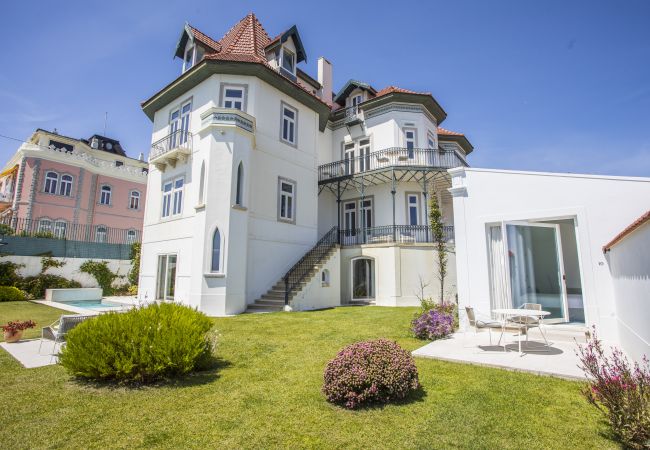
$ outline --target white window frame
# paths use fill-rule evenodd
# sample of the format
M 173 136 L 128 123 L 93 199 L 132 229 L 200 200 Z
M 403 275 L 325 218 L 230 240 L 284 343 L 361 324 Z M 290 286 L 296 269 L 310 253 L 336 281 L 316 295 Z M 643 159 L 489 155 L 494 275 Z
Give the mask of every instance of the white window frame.
M 128 244 L 132 244 L 136 242 L 137 238 L 137 230 L 133 229 L 128 229 L 126 235 L 126 243 Z
M 138 210 L 140 209 L 140 205 L 141 193 L 137 190 L 131 190 L 129 194 L 129 201 L 128 208 L 132 210 Z M 135 202 L 135 207 L 134 204 L 134 200 Z
M 278 221 L 292 224 L 296 224 L 296 213 L 297 209 L 296 205 L 297 193 L 297 184 L 295 181 L 282 177 L 278 177 L 278 200 L 277 219 Z M 292 186 L 292 192 L 287 192 L 282 189 L 284 184 Z M 284 215 L 283 212 L 283 205 L 284 207 Z
M 410 226 L 414 226 L 421 225 L 420 194 L 415 192 L 406 192 L 406 223 Z M 414 207 L 416 212 L 416 224 L 411 223 L 411 208 Z M 411 198 L 415 198 L 415 204 L 411 203 Z
M 162 192 L 161 218 L 166 218 L 171 216 L 171 205 L 172 193 L 174 185 L 173 180 L 169 180 L 165 182 L 164 181 L 161 192 Z M 167 192 L 166 187 L 169 186 L 169 190 Z
M 47 171 L 45 174 L 45 178 L 43 192 L 45 193 L 57 195 L 58 194 L 57 190 L 59 185 L 59 181 L 60 177 L 58 173 L 54 171 Z M 51 174 L 55 176 L 52 177 L 48 176 Z
M 178 265 L 179 259 L 177 253 L 170 253 L 166 254 L 157 254 L 156 275 L 156 289 L 155 294 L 156 300 L 174 300 L 176 289 L 176 281 L 179 264 Z M 174 295 L 169 296 L 167 290 L 168 286 L 169 268 L 169 261 L 170 257 L 175 257 L 175 277 L 172 281 L 174 288 Z M 163 281 L 163 294 L 161 298 L 159 295 L 159 291 L 161 279 L 160 274 L 161 258 L 165 258 Z
M 111 185 L 103 184 L 100 189 L 100 195 L 99 204 L 104 205 L 110 206 L 112 203 L 112 189 Z
M 296 75 L 296 56 L 294 52 L 290 50 L 283 46 L 282 48 L 280 64 L 281 69 L 294 75 Z M 285 67 L 284 62 L 285 64 L 285 58 L 287 58 L 287 54 L 289 54 L 292 65 L 292 69 L 291 70 Z
M 190 47 L 186 48 L 186 49 L 183 55 L 183 73 L 190 69 L 191 68 L 195 65 L 196 53 L 196 45 L 191 45 Z M 190 58 L 189 65 L 188 64 L 188 59 L 187 61 L 188 53 L 190 54 Z
M 436 141 L 435 134 L 429 130 L 427 133 L 427 144 L 429 149 L 435 149 L 436 147 Z
M 55 237 L 60 239 L 64 239 L 66 237 L 67 227 L 67 221 L 62 219 L 58 219 L 53 222 L 53 226 L 52 231 Z
M 281 141 L 295 147 L 297 146 L 298 120 L 298 110 L 295 108 L 281 101 L 281 114 L 280 133 L 280 137 Z M 285 113 L 287 111 L 292 112 L 294 116 L 293 118 L 286 116 Z M 286 128 L 287 130 L 286 139 L 284 134 L 285 127 L 285 121 L 287 124 Z M 293 131 L 293 135 L 291 135 L 291 131 Z M 292 136 L 293 140 L 290 139 Z
M 38 222 L 38 226 L 37 233 L 52 233 L 53 224 L 53 220 L 47 217 L 41 217 Z
M 375 258 L 364 256 L 358 256 L 360 257 L 355 257 L 350 260 L 350 298 L 353 300 L 370 300 L 376 298 L 376 275 Z M 354 290 L 354 265 L 361 260 L 366 260 L 368 265 L 368 272 L 366 275 L 366 281 L 369 292 L 370 295 L 365 297 L 355 297 Z
M 183 207 L 184 187 L 185 185 L 183 176 L 175 178 L 172 190 L 172 216 L 177 216 L 181 215 L 183 211 Z M 178 187 L 179 182 L 182 184 Z
M 190 120 L 193 107 L 193 98 L 190 98 L 171 110 L 169 116 L 168 134 L 170 137 L 170 149 L 173 149 L 181 145 L 186 143 L 188 139 Z M 179 130 L 183 132 L 176 134 Z
M 359 104 L 363 102 L 363 94 L 355 94 L 351 99 L 351 106 L 354 107 L 358 106 Z
M 109 228 L 104 225 L 99 225 L 95 227 L 95 242 L 98 243 L 106 243 L 108 239 L 108 229 Z M 103 234 L 103 238 L 100 239 L 100 228 L 104 230 L 101 234 Z
M 222 95 L 221 108 L 236 109 L 245 112 L 246 108 L 246 98 L 247 90 L 245 85 L 224 84 L 222 87 L 223 91 Z M 232 97 L 228 95 L 228 91 L 238 91 L 241 93 L 241 97 Z M 240 107 L 236 107 L 236 103 L 240 103 Z M 227 104 L 230 102 L 230 105 Z
M 404 142 L 404 146 L 408 151 L 408 158 L 413 160 L 415 153 L 414 155 L 414 151 L 417 147 L 417 129 L 410 127 L 403 127 Z M 408 133 L 413 133 L 413 137 L 411 138 L 408 137 Z M 413 148 L 409 149 L 409 143 L 412 143 L 412 147 Z
M 72 190 L 74 179 L 73 175 L 67 174 L 62 174 L 59 178 L 59 195 L 68 197 L 72 196 Z M 70 178 L 64 180 L 65 177 Z

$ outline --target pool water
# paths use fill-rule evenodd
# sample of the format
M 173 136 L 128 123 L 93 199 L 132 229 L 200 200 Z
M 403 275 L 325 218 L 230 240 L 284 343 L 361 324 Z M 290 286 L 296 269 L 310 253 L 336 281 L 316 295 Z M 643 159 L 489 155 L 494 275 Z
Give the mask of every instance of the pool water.
M 59 302 L 70 306 L 79 307 L 77 308 L 94 309 L 119 308 L 123 306 L 122 305 L 114 303 L 104 301 L 100 300 L 85 300 L 83 301 L 63 301 Z

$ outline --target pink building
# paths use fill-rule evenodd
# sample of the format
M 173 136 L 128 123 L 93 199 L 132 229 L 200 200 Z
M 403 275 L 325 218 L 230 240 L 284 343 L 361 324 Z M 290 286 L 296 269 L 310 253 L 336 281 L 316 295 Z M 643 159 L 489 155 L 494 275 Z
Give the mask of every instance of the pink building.
M 147 162 L 127 157 L 118 140 L 96 135 L 87 140 L 71 138 L 37 128 L 26 144 L 22 144 L 0 173 L 0 222 L 12 225 L 17 229 L 52 235 L 61 238 L 102 242 L 127 243 L 139 240 L 142 228 L 147 176 Z

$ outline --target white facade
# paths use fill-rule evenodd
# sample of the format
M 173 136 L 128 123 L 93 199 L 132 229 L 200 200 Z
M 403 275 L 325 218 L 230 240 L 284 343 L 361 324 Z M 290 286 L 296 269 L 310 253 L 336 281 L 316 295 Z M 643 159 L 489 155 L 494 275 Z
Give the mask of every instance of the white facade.
M 605 256 L 612 275 L 617 314 L 617 322 L 621 344 L 631 356 L 640 361 L 642 355 L 650 355 L 650 239 L 650 220 L 645 223 L 615 244 L 611 248 Z
M 569 308 L 577 309 L 581 300 L 584 314 L 583 324 L 596 326 L 601 337 L 608 341 L 619 342 L 619 323 L 629 321 L 630 328 L 639 330 L 639 320 L 646 325 L 650 319 L 648 308 L 639 304 L 641 300 L 625 300 L 622 304 L 615 294 L 615 286 L 618 282 L 621 289 L 643 289 L 639 284 L 625 288 L 616 280 L 619 267 L 603 254 L 603 245 L 646 210 L 650 196 L 650 179 L 549 173 L 523 172 L 466 168 L 451 170 L 456 242 L 456 260 L 459 303 L 462 314 L 464 306 L 472 306 L 480 312 L 489 314 L 499 301 L 498 292 L 505 292 L 506 300 L 513 301 L 513 281 L 508 279 L 508 266 L 517 260 L 508 240 L 507 256 L 502 259 L 495 258 L 490 246 L 494 244 L 490 234 L 491 227 L 517 223 L 524 227 L 557 227 L 557 235 L 562 241 L 560 254 L 564 254 L 562 265 L 576 272 L 572 274 L 565 270 L 561 273 L 566 279 L 562 282 L 561 291 Z M 528 253 L 536 263 L 543 265 L 539 249 Z M 647 257 L 644 263 L 640 258 L 634 265 L 638 271 L 647 266 Z M 572 245 L 575 252 L 575 263 L 567 255 Z M 577 286 L 568 286 L 570 278 L 576 280 Z M 561 322 L 572 321 L 570 316 L 555 321 Z M 640 336 L 647 343 L 647 334 Z M 572 300 L 571 292 L 572 288 L 576 290 Z M 635 319 L 630 319 L 630 314 L 637 314 Z M 517 270 L 510 267 L 511 275 Z

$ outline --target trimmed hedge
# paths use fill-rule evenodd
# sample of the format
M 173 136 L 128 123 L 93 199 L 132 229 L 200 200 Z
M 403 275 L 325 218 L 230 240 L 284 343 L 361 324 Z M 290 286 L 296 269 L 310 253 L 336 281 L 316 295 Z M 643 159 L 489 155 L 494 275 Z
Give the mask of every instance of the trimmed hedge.
M 417 369 L 413 358 L 409 352 L 403 349 L 395 342 L 385 339 L 378 339 L 373 341 L 359 342 L 348 346 L 341 350 L 336 357 L 327 364 L 324 375 L 323 391 L 328 401 L 352 409 L 371 403 L 386 403 L 396 400 L 403 399 L 420 387 Z
M 13 286 L 0 286 L 0 302 L 11 301 L 22 301 L 26 300 L 25 293 L 19 289 Z
M 149 383 L 162 379 L 187 374 L 194 371 L 207 368 L 213 359 L 214 351 L 214 343 L 212 329 L 213 323 L 206 315 L 186 306 L 170 303 L 162 303 L 132 309 L 123 313 L 108 313 L 84 321 L 68 333 L 65 346 L 60 357 L 60 362 L 72 376 L 95 380 L 112 380 L 122 382 Z

